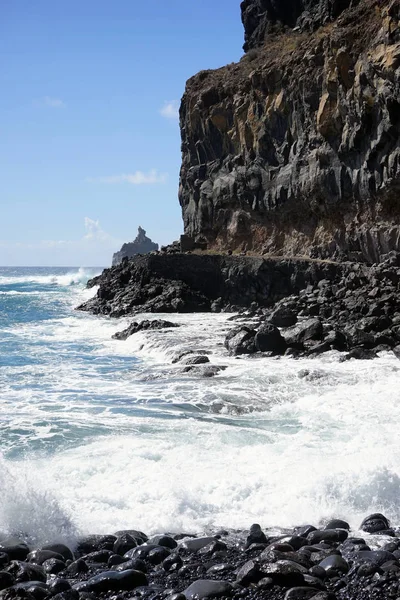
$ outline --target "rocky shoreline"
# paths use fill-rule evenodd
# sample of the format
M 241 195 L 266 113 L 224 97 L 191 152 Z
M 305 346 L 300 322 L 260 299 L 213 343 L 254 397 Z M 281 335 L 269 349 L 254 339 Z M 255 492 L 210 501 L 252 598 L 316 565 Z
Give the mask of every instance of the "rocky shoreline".
M 37 548 L 16 538 L 0 539 L 0 599 L 5 600 L 20 598 L 27 600 L 91 600 L 97 598 L 120 600 L 135 598 L 178 600 L 202 600 L 208 598 L 244 598 L 278 600 L 365 600 L 398 598 L 400 594 L 400 528 L 392 527 L 384 515 L 376 513 L 365 518 L 358 533 L 351 532 L 349 524 L 341 519 L 334 519 L 319 527 L 304 525 L 280 532 L 264 530 L 256 523 L 247 531 L 220 531 L 211 535 L 197 536 L 186 533 L 174 534 L 167 533 L 149 537 L 138 530 L 123 530 L 111 535 L 92 535 L 79 539 L 74 548 L 58 542 Z
M 400 297 L 398 293 L 400 278 L 400 253 L 391 252 L 380 264 L 366 265 L 361 263 L 322 261 L 303 259 L 196 254 L 158 254 L 136 257 L 104 271 L 101 275 L 88 282 L 88 287 L 99 286 L 96 296 L 77 308 L 95 314 L 117 317 L 148 313 L 235 312 L 235 325 L 225 338 L 225 345 L 231 355 L 257 354 L 264 356 L 315 356 L 330 350 L 345 352 L 344 358 L 374 358 L 379 351 L 390 350 L 400 357 Z M 134 322 L 127 331 L 116 335 L 116 339 L 124 339 L 145 327 Z M 161 328 L 159 322 L 148 321 L 146 325 L 147 330 Z

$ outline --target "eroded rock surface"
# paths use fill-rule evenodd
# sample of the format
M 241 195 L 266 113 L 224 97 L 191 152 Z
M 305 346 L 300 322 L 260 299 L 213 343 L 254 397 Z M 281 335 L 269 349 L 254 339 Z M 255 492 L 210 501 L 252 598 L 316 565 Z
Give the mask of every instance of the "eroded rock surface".
M 133 242 L 123 244 L 120 251 L 114 253 L 112 261 L 112 265 L 116 265 L 120 263 L 123 259 L 127 258 L 131 258 L 135 255 L 140 254 L 146 254 L 153 251 L 158 251 L 159 246 L 146 236 L 146 232 L 143 228 L 139 226 L 138 229 L 138 234 Z
M 383 254 L 400 248 L 400 218 L 398 196 L 400 185 L 399 141 L 400 123 L 400 1 L 345 0 L 246 0 L 241 5 L 248 52 L 240 62 L 214 71 L 202 71 L 188 81 L 181 105 L 180 118 L 183 154 L 179 194 L 186 234 L 196 240 L 206 240 L 211 249 L 249 249 L 270 253 L 379 262 Z

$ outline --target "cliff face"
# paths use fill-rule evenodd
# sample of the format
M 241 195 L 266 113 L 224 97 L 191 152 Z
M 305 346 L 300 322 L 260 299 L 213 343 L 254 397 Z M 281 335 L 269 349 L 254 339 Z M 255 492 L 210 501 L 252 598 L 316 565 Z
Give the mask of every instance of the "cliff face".
M 158 251 L 159 246 L 146 236 L 146 231 L 139 226 L 138 229 L 138 234 L 133 242 L 123 244 L 120 251 L 114 253 L 112 261 L 113 266 L 117 265 L 125 258 L 131 258 L 138 254 L 145 254 L 154 251 Z
M 181 107 L 182 163 L 179 194 L 186 234 L 198 239 L 206 239 L 213 249 L 246 249 L 277 254 L 346 258 L 376 262 L 391 249 L 400 249 L 400 170 L 399 153 L 400 113 L 400 1 L 362 0 L 358 2 L 347 0 L 244 0 L 241 5 L 247 53 L 240 62 L 215 71 L 203 71 L 188 81 Z

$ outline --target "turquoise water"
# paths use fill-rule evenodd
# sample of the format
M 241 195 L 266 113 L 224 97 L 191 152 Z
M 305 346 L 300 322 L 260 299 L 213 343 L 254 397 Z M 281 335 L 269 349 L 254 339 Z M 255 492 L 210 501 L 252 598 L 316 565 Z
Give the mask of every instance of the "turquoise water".
M 399 521 L 400 455 L 396 425 L 400 421 L 399 361 L 390 352 L 373 361 L 340 362 L 340 355 L 334 352 L 317 359 L 238 359 L 228 356 L 223 345 L 224 334 L 232 327 L 228 315 L 163 315 L 181 325 L 177 329 L 138 333 L 124 342 L 110 339 L 113 333 L 126 327 L 130 319 L 112 320 L 78 312 L 74 309 L 97 290 L 86 290 L 86 281 L 99 270 L 72 268 L 0 268 L 0 485 L 3 495 L 0 507 L 0 531 L 24 531 L 39 540 L 67 539 L 81 532 L 109 532 L 126 527 L 148 531 L 204 531 L 214 527 L 247 527 L 254 521 L 267 525 L 289 526 L 336 516 L 349 519 L 355 527 L 366 512 L 381 510 Z M 176 352 L 187 349 L 208 350 L 211 362 L 227 368 L 213 379 L 185 373 L 171 361 Z

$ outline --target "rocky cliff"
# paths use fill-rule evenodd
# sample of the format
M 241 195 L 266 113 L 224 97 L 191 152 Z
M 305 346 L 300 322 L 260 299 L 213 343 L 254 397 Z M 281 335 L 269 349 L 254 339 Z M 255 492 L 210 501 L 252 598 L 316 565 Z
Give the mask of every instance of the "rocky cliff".
M 202 71 L 188 81 L 181 105 L 182 162 L 179 194 L 186 234 L 196 239 L 205 239 L 213 249 L 247 249 L 265 253 L 340 258 L 376 262 L 389 251 L 400 247 L 400 173 L 399 150 L 400 113 L 400 1 L 364 0 L 245 0 L 241 4 L 247 54 L 239 62 L 214 71 Z
M 143 228 L 139 226 L 138 229 L 138 234 L 133 242 L 123 244 L 120 251 L 114 253 L 112 261 L 113 266 L 117 265 L 125 258 L 131 258 L 135 255 L 140 254 L 145 254 L 154 251 L 158 251 L 159 246 L 146 236 L 146 232 Z

